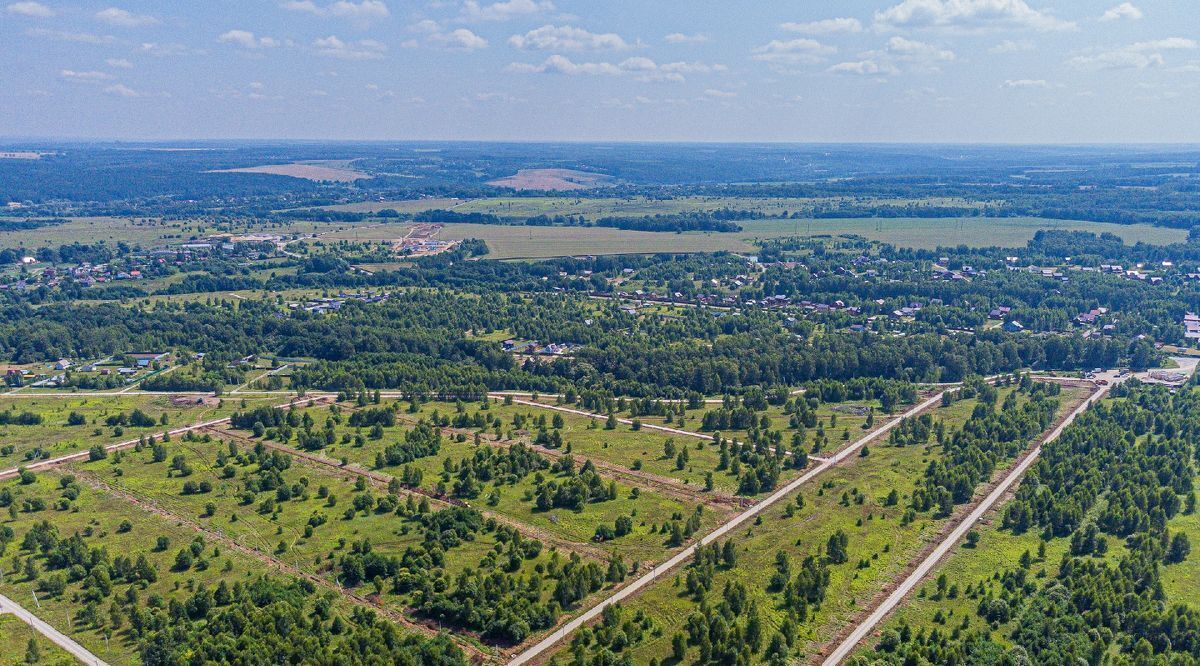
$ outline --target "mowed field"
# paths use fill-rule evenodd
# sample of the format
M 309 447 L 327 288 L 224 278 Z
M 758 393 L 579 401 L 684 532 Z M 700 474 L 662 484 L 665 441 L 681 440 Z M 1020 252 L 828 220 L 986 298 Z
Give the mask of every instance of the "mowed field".
M 759 220 L 740 222 L 745 231 L 738 233 L 695 232 L 678 233 L 647 232 L 595 227 L 534 227 L 464 224 L 448 224 L 438 235 L 438 239 L 451 240 L 475 238 L 486 241 L 490 250 L 489 258 L 501 259 L 553 257 L 557 256 L 671 252 L 755 251 L 754 240 L 798 236 L 853 234 L 903 247 L 926 249 L 956 245 L 1021 247 L 1041 229 L 1115 233 L 1129 243 L 1166 244 L 1185 240 L 1187 232 L 1147 225 L 1122 225 L 1102 223 L 1049 220 L 1037 218 L 896 218 L 886 219 Z

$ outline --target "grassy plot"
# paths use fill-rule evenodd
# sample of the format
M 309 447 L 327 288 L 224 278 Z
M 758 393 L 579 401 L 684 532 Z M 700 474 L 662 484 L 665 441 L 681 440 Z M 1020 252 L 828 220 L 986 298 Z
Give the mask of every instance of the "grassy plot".
M 12 467 L 28 461 L 56 456 L 138 438 L 143 435 L 224 417 L 241 407 L 241 398 L 210 399 L 202 401 L 195 396 L 145 395 L 132 394 L 128 396 L 90 396 L 0 397 L 0 412 L 7 412 L 16 416 L 28 413 L 39 418 L 41 422 L 25 425 L 14 422 L 0 426 L 0 467 Z M 277 396 L 272 398 L 251 397 L 246 399 L 248 405 L 280 402 Z
M 17 618 L 10 615 L 0 615 L 0 666 L 27 666 L 32 663 L 45 666 L 72 665 L 78 663 L 75 658 Z M 29 647 L 31 639 L 37 647 L 32 654 Z M 37 657 L 36 661 L 31 661 L 30 657 Z
M 1183 603 L 1195 608 L 1200 608 L 1200 601 L 1196 596 L 1196 590 L 1200 588 L 1200 554 L 1196 553 L 1200 545 L 1200 512 L 1187 513 L 1182 511 L 1168 522 L 1168 530 L 1173 534 L 1181 531 L 1186 534 L 1192 546 L 1192 555 L 1181 562 L 1162 567 L 1160 571 L 1163 588 L 1167 598 L 1172 604 Z
M 0 483 L 0 493 L 7 489 L 17 510 L 15 517 L 0 511 L 0 526 L 11 528 L 15 533 L 2 558 L 5 595 L 31 604 L 35 590 L 41 607 L 35 609 L 38 616 L 73 638 L 102 659 L 115 664 L 136 663 L 136 647 L 128 634 L 129 624 L 123 617 L 118 626 L 110 612 L 110 604 L 119 596 L 126 601 L 128 588 L 133 590 L 139 606 L 157 597 L 162 604 L 170 600 L 182 602 L 202 584 L 213 591 L 222 581 L 231 586 L 268 572 L 266 567 L 258 561 L 208 541 L 195 542 L 197 535 L 193 530 L 142 511 L 122 499 L 57 473 L 46 473 L 27 485 L 14 481 Z M 27 532 L 44 521 L 49 521 L 49 531 L 61 540 L 79 534 L 86 548 L 105 549 L 108 557 L 144 558 L 154 573 L 152 581 L 141 575 L 135 582 L 122 578 L 113 580 L 113 591 L 105 598 L 96 599 L 84 590 L 85 581 L 70 578 L 65 569 L 48 570 L 46 554 L 22 548 Z M 178 554 L 184 550 L 193 555 L 187 569 L 177 566 Z
M 411 591 L 381 590 L 364 580 L 347 581 L 346 556 L 359 550 L 356 544 L 370 542 L 370 552 L 387 557 L 402 557 L 409 551 L 419 551 L 425 539 L 417 516 L 423 512 L 417 503 L 406 504 L 403 499 L 323 468 L 301 464 L 290 456 L 266 451 L 258 455 L 249 447 L 217 440 L 196 439 L 167 442 L 165 456 L 148 448 L 77 466 L 78 472 L 94 474 L 99 480 L 169 513 L 202 526 L 295 569 L 353 587 L 364 585 L 363 594 L 377 593 L 379 603 L 400 613 L 411 605 Z M 448 549 L 438 567 L 451 577 L 489 560 L 489 554 L 504 549 L 494 530 L 484 530 Z M 522 567 L 532 570 L 535 561 L 522 562 Z
M 402 478 L 415 473 L 420 475 L 420 486 L 428 491 L 467 502 L 483 511 L 500 515 L 530 527 L 535 533 L 548 534 L 567 541 L 582 544 L 592 543 L 599 525 L 615 528 L 618 519 L 629 518 L 632 524 L 629 533 L 593 545 L 601 550 L 633 562 L 656 561 L 665 555 L 670 533 L 664 526 L 674 523 L 684 523 L 695 513 L 700 502 L 689 503 L 645 488 L 634 488 L 626 483 L 615 481 L 600 471 L 604 486 L 615 492 L 615 497 L 582 503 L 577 507 L 539 508 L 536 497 L 542 484 L 564 484 L 574 476 L 549 467 L 521 476 L 504 475 L 490 480 L 484 479 L 468 493 L 457 490 L 463 460 L 474 461 L 480 453 L 499 454 L 516 441 L 508 440 L 497 446 L 490 442 L 475 443 L 473 438 L 448 436 L 441 437 L 437 453 L 392 465 L 383 460 L 388 448 L 399 443 L 412 428 L 412 423 L 384 428 L 374 438 L 369 429 L 349 426 L 348 419 L 333 426 L 335 444 L 322 448 L 319 454 Z M 431 418 L 435 412 L 442 414 L 453 413 L 454 405 L 426 403 L 417 414 L 401 414 L 402 419 Z M 700 513 L 697 534 L 710 530 L 728 512 L 710 508 Z M 323 424 L 335 414 L 327 406 L 306 410 L 316 424 Z M 575 464 L 576 471 L 581 471 L 581 464 Z

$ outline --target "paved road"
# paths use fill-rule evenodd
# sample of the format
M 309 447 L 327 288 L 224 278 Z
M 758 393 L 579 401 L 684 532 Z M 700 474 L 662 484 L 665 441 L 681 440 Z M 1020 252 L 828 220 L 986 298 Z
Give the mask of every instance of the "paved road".
M 9 613 L 28 624 L 34 629 L 85 664 L 97 666 L 108 666 L 108 664 L 69 637 L 54 628 L 5 596 L 0 595 L 0 613 Z
M 842 662 L 865 637 L 907 596 L 950 550 L 1001 498 L 1023 475 L 1038 457 L 1044 444 L 1054 441 L 1075 418 L 1107 393 L 1110 387 L 1106 386 L 1100 388 L 1078 407 L 1017 465 L 1007 475 L 985 499 L 960 523 L 947 536 L 887 598 L 838 645 L 823 662 L 824 666 L 834 666 Z
M 698 541 L 697 545 L 709 545 L 735 530 L 812 479 L 858 451 L 863 445 L 880 437 L 899 424 L 903 419 L 917 414 L 939 403 L 942 397 L 940 393 L 915 406 L 900 416 L 868 434 L 817 465 L 801 476 L 781 488 L 765 499 L 732 518 L 724 524 Z M 518 666 L 529 662 L 549 649 L 579 628 L 600 615 L 606 607 L 624 600 L 668 573 L 676 567 L 692 558 L 695 550 L 690 548 L 680 552 L 671 558 L 647 572 L 609 597 L 555 631 L 541 641 L 517 655 L 509 662 L 509 666 Z

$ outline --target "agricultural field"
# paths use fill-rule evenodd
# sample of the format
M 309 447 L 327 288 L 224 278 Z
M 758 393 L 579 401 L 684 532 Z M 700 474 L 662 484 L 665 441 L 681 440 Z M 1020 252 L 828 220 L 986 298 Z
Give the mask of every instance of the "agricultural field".
M 0 413 L 9 415 L 7 424 L 0 425 L 0 468 L 16 466 L 28 461 L 55 457 L 88 449 L 137 439 L 141 436 L 221 418 L 246 405 L 273 404 L 284 401 L 280 398 L 255 397 L 214 399 L 210 397 L 133 394 L 126 396 L 72 396 L 58 395 L 11 397 L 0 396 Z
M 734 252 L 754 252 L 754 241 L 774 238 L 832 236 L 851 234 L 904 247 L 923 249 L 962 244 L 975 247 L 1022 245 L 1041 229 L 1114 233 L 1130 242 L 1140 241 L 1159 244 L 1182 241 L 1187 236 L 1184 231 L 1146 225 L 1123 225 L 1087 222 L 1055 221 L 1033 218 L 894 218 L 880 221 L 867 219 L 771 220 L 753 220 L 740 222 L 743 232 L 649 232 L 600 227 L 536 227 L 471 224 L 447 224 L 437 237 L 443 240 L 482 239 L 489 245 L 489 259 L 531 259 L 564 256 L 670 252 L 682 253 L 727 251 Z M 340 237 L 350 237 L 349 232 L 340 232 Z

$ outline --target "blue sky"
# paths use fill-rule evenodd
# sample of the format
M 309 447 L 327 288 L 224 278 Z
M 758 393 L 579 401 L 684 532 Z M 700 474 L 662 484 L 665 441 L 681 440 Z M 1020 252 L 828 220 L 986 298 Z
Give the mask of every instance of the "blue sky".
M 992 142 L 1200 142 L 1200 24 L 1192 0 L 1081 1 L 1077 0 L 846 0 L 838 2 L 563 0 L 250 0 L 71 2 L 64 0 L 0 1 L 0 136 L 147 139 L 198 138 Z

